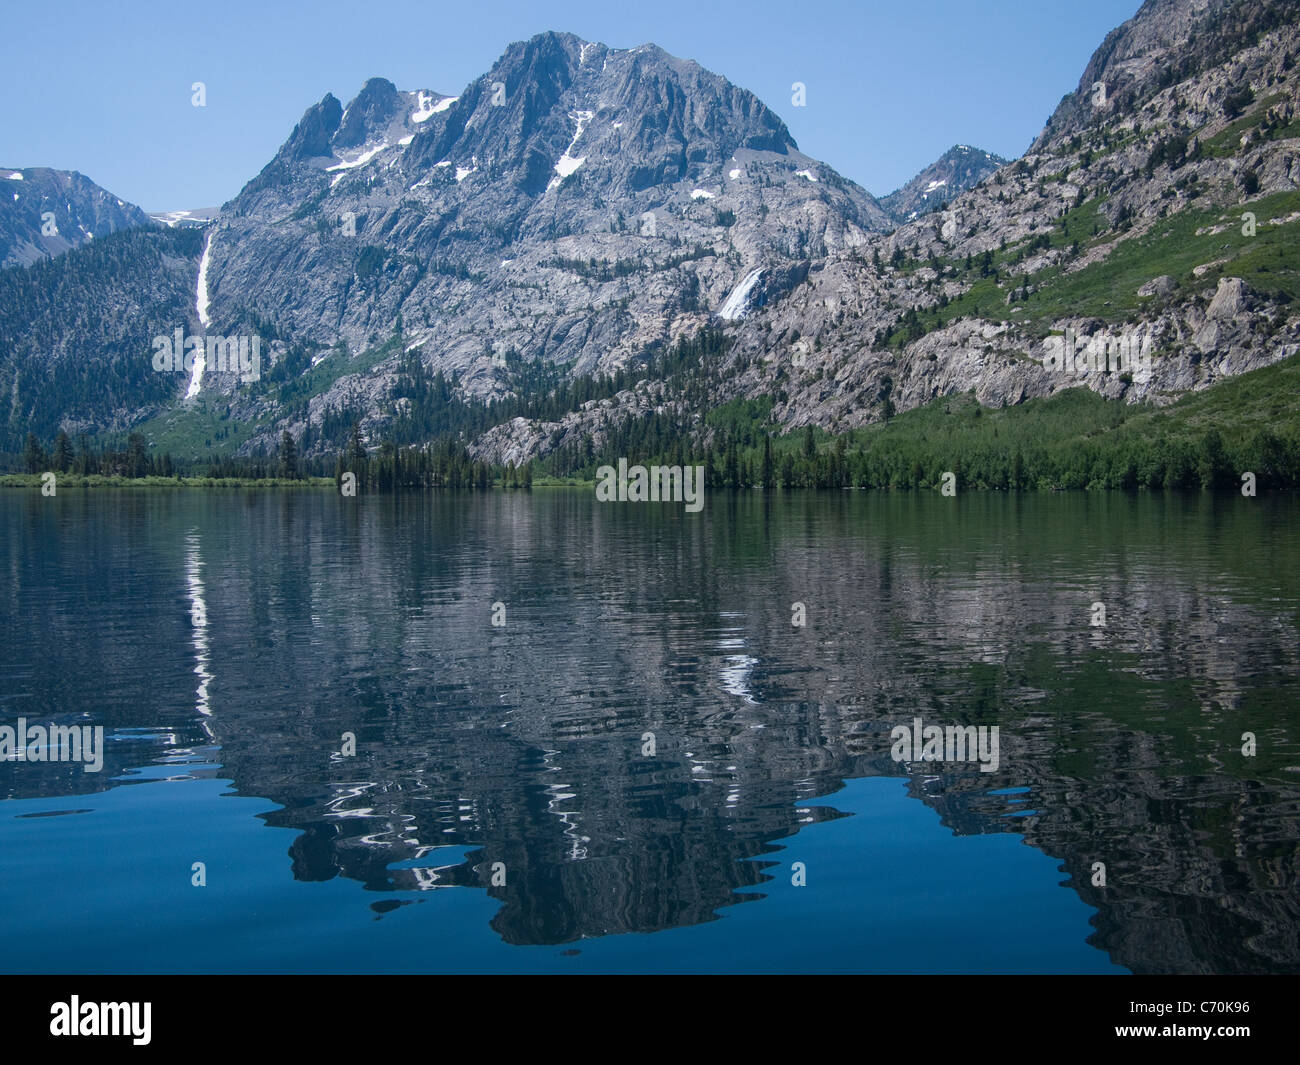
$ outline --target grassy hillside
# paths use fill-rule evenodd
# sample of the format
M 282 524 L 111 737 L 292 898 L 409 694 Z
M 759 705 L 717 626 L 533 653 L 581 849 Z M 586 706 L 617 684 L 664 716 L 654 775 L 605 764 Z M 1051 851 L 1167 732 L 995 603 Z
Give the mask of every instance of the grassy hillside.
M 944 472 L 956 473 L 958 488 L 1037 489 L 1240 487 L 1242 472 L 1254 472 L 1259 489 L 1300 487 L 1300 355 L 1283 362 L 1227 380 L 1166 407 L 1121 404 L 1081 387 L 1002 409 L 982 408 L 972 394 L 941 398 L 882 423 L 834 437 L 813 428 L 770 438 L 772 483 L 787 486 L 901 488 L 939 486 Z M 733 404 L 709 417 L 716 428 L 708 481 L 710 487 L 762 483 L 764 436 L 773 432 L 763 404 Z

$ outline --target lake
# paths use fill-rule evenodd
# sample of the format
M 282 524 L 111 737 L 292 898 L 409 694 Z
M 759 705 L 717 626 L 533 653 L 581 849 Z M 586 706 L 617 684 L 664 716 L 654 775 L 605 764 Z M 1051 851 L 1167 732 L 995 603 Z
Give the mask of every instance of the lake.
M 676 504 L 598 503 L 591 488 L 347 498 L 328 490 L 10 490 L 0 494 L 0 724 L 102 726 L 102 765 L 26 757 L 0 762 L 0 970 L 11 972 L 918 972 L 1227 973 L 1300 971 L 1300 500 L 1188 494 L 816 493 L 710 495 L 700 514 Z M 972 742 L 925 759 L 919 741 L 933 725 Z

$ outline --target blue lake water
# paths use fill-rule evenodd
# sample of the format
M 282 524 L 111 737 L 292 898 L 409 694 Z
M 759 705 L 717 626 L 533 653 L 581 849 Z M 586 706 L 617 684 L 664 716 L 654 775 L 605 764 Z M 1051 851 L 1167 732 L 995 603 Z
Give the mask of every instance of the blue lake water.
M 72 763 L 0 762 L 0 905 L 9 916 L 0 969 L 13 972 L 1297 972 L 1300 764 L 1297 503 L 1198 496 L 838 494 L 711 497 L 700 515 L 675 505 L 597 504 L 588 490 L 344 499 L 331 492 L 143 490 L 0 494 L 0 727 L 26 721 L 104 726 L 103 772 Z M 999 764 L 895 759 L 890 731 L 919 717 L 929 724 L 1000 728 Z M 1106 626 L 1092 625 L 1094 602 L 1106 603 Z

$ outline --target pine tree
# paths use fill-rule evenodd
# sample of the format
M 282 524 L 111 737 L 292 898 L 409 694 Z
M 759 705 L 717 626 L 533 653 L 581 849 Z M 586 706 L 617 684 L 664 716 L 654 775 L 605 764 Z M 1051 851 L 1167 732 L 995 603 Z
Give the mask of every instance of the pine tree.
M 26 438 L 24 453 L 24 462 L 28 472 L 34 474 L 41 471 L 45 465 L 45 453 L 34 433 L 29 431 Z
M 1197 471 L 1202 488 L 1214 488 L 1224 481 L 1228 465 L 1221 436 L 1217 429 L 1211 429 L 1202 437 L 1197 460 Z
M 781 468 L 781 483 L 783 488 L 789 488 L 795 486 L 796 478 L 795 461 L 793 456 L 790 452 L 786 452 L 782 459 Z
M 60 430 L 55 440 L 53 460 L 53 468 L 60 473 L 66 472 L 71 468 L 74 456 L 72 446 L 66 432 Z
M 359 423 L 354 422 L 352 428 L 344 465 L 346 470 L 355 474 L 358 488 L 364 488 L 367 477 L 368 455 L 367 450 L 361 438 Z
M 287 429 L 282 431 L 279 448 L 279 470 L 278 475 L 283 478 L 291 478 L 296 479 L 298 475 L 298 459 L 296 446 L 292 436 Z
M 774 467 L 770 437 L 765 434 L 764 439 L 763 453 L 761 471 L 761 483 L 765 491 L 771 490 L 774 486 Z
M 148 459 L 145 438 L 140 433 L 132 433 L 128 438 L 127 465 L 126 475 L 131 478 L 140 478 L 145 476 L 147 472 Z

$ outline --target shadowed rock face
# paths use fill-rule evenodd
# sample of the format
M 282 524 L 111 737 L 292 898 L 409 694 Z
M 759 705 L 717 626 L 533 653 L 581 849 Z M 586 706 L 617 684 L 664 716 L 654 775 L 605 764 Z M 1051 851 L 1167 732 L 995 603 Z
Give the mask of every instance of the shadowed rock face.
M 385 130 L 397 120 L 404 103 L 404 98 L 392 83 L 382 78 L 371 78 L 365 85 L 344 114 L 340 116 L 332 141 L 333 146 L 340 149 L 360 147 L 376 130 Z M 326 154 L 328 141 L 321 145 L 314 155 Z
M 121 200 L 80 173 L 40 167 L 18 168 L 0 167 L 0 267 L 25 266 L 119 231 L 151 224 L 149 216 L 137 206 Z

